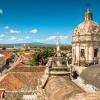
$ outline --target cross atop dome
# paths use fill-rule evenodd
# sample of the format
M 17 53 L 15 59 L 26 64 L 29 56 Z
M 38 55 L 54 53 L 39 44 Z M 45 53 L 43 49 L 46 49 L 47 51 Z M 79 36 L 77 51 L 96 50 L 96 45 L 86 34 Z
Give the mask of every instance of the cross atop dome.
M 87 12 L 90 12 L 90 3 L 87 3 Z
M 72 40 L 72 58 L 73 64 L 81 66 L 88 66 L 92 64 L 99 64 L 100 62 L 100 54 L 99 56 L 100 50 L 100 28 L 99 24 L 97 24 L 94 20 L 93 22 L 92 13 L 90 9 L 90 4 L 87 3 L 85 15 L 85 20 L 77 26 L 74 30 Z M 90 0 L 86 0 L 88 1 Z
M 85 21 L 88 21 L 93 19 L 92 12 L 90 10 L 90 3 L 87 3 L 87 10 L 85 14 Z

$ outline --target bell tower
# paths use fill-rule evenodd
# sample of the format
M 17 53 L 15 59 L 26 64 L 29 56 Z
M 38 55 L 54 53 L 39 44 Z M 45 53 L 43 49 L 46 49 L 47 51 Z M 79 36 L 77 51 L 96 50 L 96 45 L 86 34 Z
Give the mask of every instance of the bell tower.
M 56 53 L 57 57 L 61 57 L 61 53 L 59 41 L 59 37 L 57 35 L 56 40 L 57 40 L 56 47 Z

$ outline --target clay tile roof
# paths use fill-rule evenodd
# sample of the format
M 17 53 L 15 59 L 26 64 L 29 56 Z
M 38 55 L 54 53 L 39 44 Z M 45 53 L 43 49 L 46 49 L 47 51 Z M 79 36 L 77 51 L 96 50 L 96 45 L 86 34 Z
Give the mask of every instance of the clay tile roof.
M 9 72 L 44 72 L 45 68 L 46 67 L 27 67 L 19 66 L 21 67 L 16 67 Z
M 84 100 L 100 100 L 100 93 L 80 93 L 75 95 L 74 95 L 69 99 L 72 100 L 82 100 L 84 97 Z
M 42 76 L 44 73 L 44 68 L 37 68 L 36 67 L 34 68 L 25 67 L 25 68 L 20 67 L 22 68 L 18 67 L 20 68 L 16 68 L 16 72 L 15 70 L 10 71 L 12 72 L 7 73 L 6 77 L 1 80 L 0 85 L 1 90 L 2 88 L 9 91 L 15 91 L 24 89 L 31 88 L 31 89 L 34 88 L 32 89 L 36 88 L 37 84 L 38 86 L 38 81 Z
M 55 76 L 57 77 L 53 77 L 49 78 L 47 85 L 46 84 L 45 90 L 48 96 L 49 100 L 70 100 L 69 97 L 76 94 L 80 93 L 84 93 L 84 91 L 76 85 L 67 77 L 59 76 Z
M 90 84 L 98 88 L 99 90 L 100 88 L 100 64 L 96 65 L 93 65 L 89 67 L 84 70 L 83 71 L 80 76 L 84 81 L 86 84 Z

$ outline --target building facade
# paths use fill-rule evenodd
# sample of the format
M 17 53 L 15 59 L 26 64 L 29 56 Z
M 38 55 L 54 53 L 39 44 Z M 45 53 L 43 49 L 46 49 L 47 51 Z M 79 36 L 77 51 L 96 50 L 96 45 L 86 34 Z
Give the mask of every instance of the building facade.
M 100 62 L 100 27 L 98 23 L 97 25 L 97 23 L 93 21 L 93 17 L 92 13 L 89 8 L 87 8 L 87 12 L 86 10 L 84 21 L 78 25 L 75 29 L 73 33 L 72 40 L 72 52 L 73 64 L 81 65 L 84 64 L 86 65 L 98 63 Z

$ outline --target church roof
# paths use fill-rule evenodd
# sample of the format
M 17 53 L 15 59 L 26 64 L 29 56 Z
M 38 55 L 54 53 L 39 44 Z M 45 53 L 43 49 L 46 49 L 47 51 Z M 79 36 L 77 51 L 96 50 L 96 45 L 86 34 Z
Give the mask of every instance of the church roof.
M 13 69 L 5 75 L 5 77 L 0 80 L 0 87 L 1 89 L 5 89 L 7 91 L 15 91 L 24 90 L 31 89 L 35 89 L 38 84 L 38 79 L 39 81 L 44 73 L 45 68 L 43 67 L 31 67 L 33 68 L 27 67 L 16 67 Z
M 80 35 L 89 34 L 100 34 L 100 26 L 95 22 L 91 20 L 87 20 L 89 21 L 85 21 L 81 23 L 75 28 L 74 33 L 75 35 L 79 35 L 82 34 Z
M 89 11 L 91 10 L 87 10 L 85 14 L 85 20 L 76 27 L 73 33 L 75 34 L 73 35 L 83 35 L 87 34 L 85 35 L 90 34 L 100 34 L 100 28 L 99 24 L 98 24 L 94 21 L 93 20 L 92 16 L 92 12 Z
M 100 64 L 96 64 L 98 65 L 93 65 L 89 67 L 84 70 L 83 71 L 80 76 L 83 80 L 85 80 L 86 85 L 87 84 L 91 84 L 96 87 L 100 89 Z
M 62 77 L 64 76 L 57 76 L 55 77 L 50 77 L 46 86 L 45 89 L 48 96 L 48 99 L 51 100 L 69 100 L 69 98 L 73 95 L 80 93 L 84 93 L 84 91 L 76 85 L 66 76 Z

